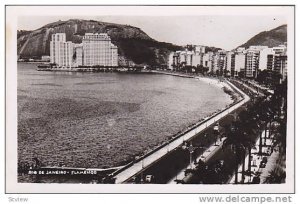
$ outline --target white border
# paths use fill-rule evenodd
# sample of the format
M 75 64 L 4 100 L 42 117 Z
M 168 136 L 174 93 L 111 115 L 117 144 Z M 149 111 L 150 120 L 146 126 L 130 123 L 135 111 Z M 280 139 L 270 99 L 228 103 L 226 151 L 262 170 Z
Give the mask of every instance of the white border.
M 32 7 L 21 6 L 19 7 L 7 7 L 6 12 L 6 97 L 6 159 L 6 191 L 9 193 L 217 193 L 294 193 L 294 27 L 294 7 L 244 7 L 199 7 L 183 6 L 159 7 L 155 6 L 147 7 L 134 6 L 126 7 L 119 6 L 111 7 L 98 7 L 94 6 L 74 7 L 63 6 L 57 7 L 40 7 L 36 6 Z M 278 185 L 238 185 L 156 185 L 112 184 L 114 185 L 104 184 L 95 185 L 89 184 L 25 184 L 17 183 L 17 170 L 16 166 L 17 162 L 17 100 L 17 75 L 16 68 L 17 48 L 16 44 L 17 34 L 17 18 L 23 15 L 49 16 L 47 15 L 71 16 L 76 13 L 76 16 L 111 15 L 161 16 L 184 15 L 246 15 L 268 15 L 272 13 L 280 14 L 286 16 L 288 21 L 288 112 L 287 175 L 287 183 Z

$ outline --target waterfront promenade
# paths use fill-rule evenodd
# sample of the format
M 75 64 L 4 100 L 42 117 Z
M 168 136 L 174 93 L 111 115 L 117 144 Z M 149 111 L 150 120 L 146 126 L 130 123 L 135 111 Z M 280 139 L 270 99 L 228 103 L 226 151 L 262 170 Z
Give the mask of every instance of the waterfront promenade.
M 198 126 L 192 129 L 181 136 L 170 142 L 166 145 L 160 148 L 148 155 L 142 158 L 136 162 L 121 170 L 112 177 L 115 179 L 115 183 L 119 184 L 122 183 L 126 183 L 129 179 L 143 171 L 162 158 L 171 151 L 172 151 L 181 146 L 184 141 L 188 141 L 201 132 L 213 124 L 232 112 L 246 103 L 250 100 L 249 96 L 244 93 L 233 85 L 233 84 L 228 81 L 225 81 L 242 96 L 241 100 L 229 107 L 223 110 L 200 123 Z M 206 159 L 208 158 L 203 158 Z
M 210 160 L 213 155 L 222 148 L 222 145 L 225 139 L 226 138 L 221 138 L 220 140 L 216 141 L 216 143 L 211 145 L 209 148 L 208 148 L 200 155 L 194 160 L 198 161 L 201 159 L 204 163 L 205 163 Z M 189 163 L 185 168 L 181 170 L 178 174 L 168 181 L 168 184 L 178 184 L 178 181 L 183 180 L 186 176 L 185 171 L 189 168 L 191 167 Z M 193 169 L 197 166 L 194 164 L 192 164 L 192 169 Z

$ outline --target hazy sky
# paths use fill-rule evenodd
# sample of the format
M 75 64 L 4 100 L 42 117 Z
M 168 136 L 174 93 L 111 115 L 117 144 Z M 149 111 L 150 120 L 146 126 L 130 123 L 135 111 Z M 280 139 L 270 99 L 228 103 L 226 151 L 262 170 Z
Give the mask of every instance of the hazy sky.
M 151 37 L 159 41 L 169 42 L 180 45 L 191 44 L 205 45 L 218 47 L 230 50 L 244 43 L 259 32 L 266 31 L 287 23 L 285 18 L 282 16 L 271 15 L 259 16 L 231 16 L 233 15 L 219 16 L 206 15 L 204 16 L 157 16 L 153 17 L 147 16 L 101 16 L 97 17 L 87 16 L 50 16 L 46 17 L 42 16 L 23 16 L 18 18 L 18 29 L 33 30 L 40 28 L 46 24 L 60 20 L 66 20 L 74 18 L 81 19 L 90 19 L 108 22 L 132 25 L 140 28 Z

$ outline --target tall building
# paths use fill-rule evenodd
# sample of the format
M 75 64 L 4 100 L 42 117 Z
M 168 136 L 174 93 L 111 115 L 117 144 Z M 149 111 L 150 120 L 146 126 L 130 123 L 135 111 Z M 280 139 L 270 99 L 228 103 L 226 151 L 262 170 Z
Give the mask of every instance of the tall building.
M 245 64 L 246 56 L 243 52 L 239 52 L 234 55 L 234 71 L 232 71 L 234 76 L 238 76 L 239 73 L 242 72 L 240 73 L 245 73 Z
M 227 51 L 225 61 L 226 63 L 225 68 L 225 73 L 223 73 L 227 76 L 233 76 L 232 72 L 234 72 L 234 53 L 232 52 L 228 52 Z
M 180 53 L 182 52 L 179 51 L 175 51 L 177 52 L 173 53 L 173 57 L 172 64 L 173 69 L 177 69 L 176 70 L 179 68 L 180 64 Z
M 209 67 L 207 68 L 211 67 L 210 58 L 210 53 L 205 53 L 203 56 L 203 66 L 205 67 Z
M 111 57 L 112 55 L 111 64 L 112 62 L 111 66 L 118 66 L 118 47 L 115 45 L 111 43 Z
M 245 77 L 250 78 L 256 78 L 258 73 L 259 63 L 259 61 L 260 51 L 269 47 L 265 46 L 250 46 L 246 51 L 246 56 L 245 73 Z
M 50 63 L 54 63 L 55 64 L 59 67 L 69 67 L 73 66 L 73 56 L 74 52 L 73 47 L 73 43 L 69 41 L 67 43 L 66 38 L 66 34 L 64 33 L 57 33 L 50 36 L 52 37 L 50 43 Z
M 259 58 L 259 65 L 258 69 L 261 71 L 266 70 L 264 69 L 268 69 L 268 64 L 269 66 L 271 62 L 270 61 L 270 55 L 274 55 L 275 53 L 272 48 L 265 48 L 260 51 Z
M 223 75 L 227 73 L 225 73 L 226 71 L 226 51 L 224 50 L 218 50 L 218 52 L 216 54 L 218 55 L 217 60 L 217 69 L 219 73 L 219 75 Z
M 286 79 L 287 75 L 287 57 L 286 53 L 287 49 L 285 45 L 279 45 L 281 46 L 270 48 L 268 49 L 272 50 L 268 53 L 267 58 L 267 69 L 270 71 L 274 71 L 282 75 L 282 79 Z M 261 58 L 260 60 L 262 60 Z
M 274 57 L 273 70 L 278 73 L 281 74 L 283 80 L 287 78 L 287 56 L 286 51 L 287 53 L 287 49 L 286 45 L 279 45 L 278 47 L 274 47 L 272 48 L 275 54 L 274 53 Z
M 283 54 L 281 55 L 275 55 L 274 64 L 274 71 L 278 72 L 277 73 L 281 74 L 283 80 L 287 78 L 287 55 L 283 55 Z
M 192 66 L 193 60 L 193 52 L 189 51 L 187 51 L 186 56 L 186 65 L 188 66 Z
M 75 44 L 69 41 L 66 41 L 66 33 L 57 33 L 52 35 L 52 38 L 50 42 L 50 62 L 55 64 L 59 67 L 73 67 L 80 66 L 96 66 L 94 65 L 103 66 L 118 66 L 118 50 L 117 46 L 113 45 L 110 38 L 107 34 L 103 33 L 100 34 L 86 33 L 81 44 Z
M 117 47 L 111 43 L 111 39 L 106 33 L 102 33 L 98 34 L 99 33 L 86 33 L 84 37 L 82 42 L 83 46 L 83 65 L 88 66 L 118 66 L 118 60 Z
M 172 51 L 169 55 L 168 62 L 168 69 L 173 70 L 174 68 L 174 57 L 175 53 L 173 52 Z
M 196 54 L 192 56 L 192 66 L 196 67 L 200 65 L 201 63 L 201 55 L 200 54 Z
M 212 64 L 211 69 L 211 73 L 216 74 L 218 71 L 219 73 L 218 61 L 219 55 L 215 54 L 213 54 L 211 60 Z

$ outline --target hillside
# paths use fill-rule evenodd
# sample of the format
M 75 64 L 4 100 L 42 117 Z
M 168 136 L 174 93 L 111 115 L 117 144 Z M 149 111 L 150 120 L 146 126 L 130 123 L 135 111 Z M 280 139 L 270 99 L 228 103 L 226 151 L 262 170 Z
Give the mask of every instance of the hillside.
M 287 42 L 287 25 L 283 25 L 269 31 L 265 31 L 258 34 L 253 37 L 245 43 L 238 47 L 245 47 L 247 48 L 252 45 L 262 45 L 266 46 L 271 47 L 277 46 L 284 43 L 285 42 Z
M 17 46 L 18 54 L 21 58 L 38 58 L 44 55 L 49 55 L 50 49 L 49 50 L 50 45 L 51 35 L 55 33 L 66 33 L 67 41 L 71 41 L 74 43 L 81 43 L 83 37 L 85 33 L 107 33 L 111 38 L 113 43 L 118 46 L 119 58 L 119 65 L 126 65 L 129 63 L 154 65 L 163 64 L 167 64 L 168 56 L 171 51 L 180 50 L 182 47 L 163 42 L 159 42 L 153 39 L 140 29 L 129 25 L 124 25 L 88 20 L 71 19 L 66 21 L 59 21 L 48 24 L 34 31 L 28 31 L 22 30 L 18 32 Z

